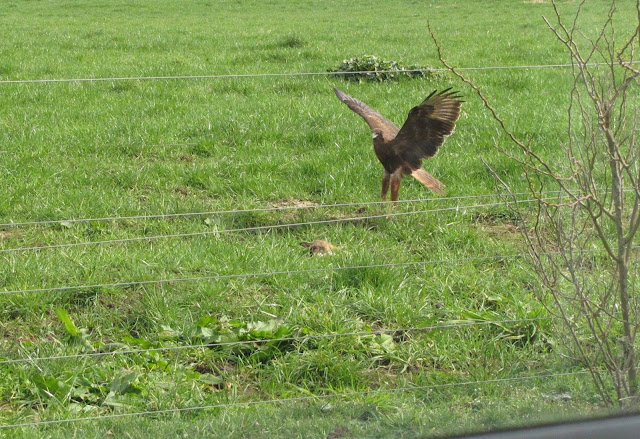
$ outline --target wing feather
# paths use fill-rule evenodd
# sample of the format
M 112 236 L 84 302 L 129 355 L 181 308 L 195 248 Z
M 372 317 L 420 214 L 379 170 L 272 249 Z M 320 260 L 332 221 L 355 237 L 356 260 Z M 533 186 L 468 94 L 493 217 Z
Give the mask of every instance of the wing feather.
M 348 95 L 336 88 L 334 88 L 335 95 L 352 110 L 364 119 L 372 130 L 381 130 L 384 139 L 388 141 L 394 138 L 399 131 L 398 127 L 368 105 Z
M 460 107 L 463 101 L 459 100 L 461 96 L 455 91 L 451 92 L 451 87 L 438 93 L 433 92 L 418 106 L 411 109 L 407 119 L 395 138 L 392 147 L 396 153 L 415 168 L 419 168 L 421 164 L 421 159 L 431 157 L 435 155 L 447 136 L 453 133 L 455 126 L 460 114 Z
M 423 168 L 419 168 L 412 171 L 411 174 L 414 178 L 430 189 L 436 193 L 441 195 L 445 193 L 444 189 L 445 185 L 438 180 L 429 173 Z

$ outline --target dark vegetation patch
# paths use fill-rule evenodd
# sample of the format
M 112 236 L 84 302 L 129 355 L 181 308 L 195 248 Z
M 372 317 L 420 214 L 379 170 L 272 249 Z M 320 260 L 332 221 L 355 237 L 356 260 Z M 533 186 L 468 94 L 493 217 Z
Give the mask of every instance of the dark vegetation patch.
M 347 81 L 359 82 L 368 81 L 376 82 L 395 81 L 402 79 L 411 79 L 433 77 L 438 74 L 427 67 L 415 65 L 404 65 L 396 61 L 384 60 L 372 55 L 366 55 L 343 60 L 340 65 L 333 69 L 327 70 L 330 72 L 347 72 L 338 76 Z
M 473 213 L 471 220 L 473 224 L 482 230 L 492 235 L 505 236 L 513 236 L 520 233 L 520 228 L 518 216 L 516 212 L 506 209 L 486 212 Z
M 304 39 L 296 35 L 288 35 L 277 42 L 277 46 L 285 48 L 299 48 L 303 47 L 307 44 Z

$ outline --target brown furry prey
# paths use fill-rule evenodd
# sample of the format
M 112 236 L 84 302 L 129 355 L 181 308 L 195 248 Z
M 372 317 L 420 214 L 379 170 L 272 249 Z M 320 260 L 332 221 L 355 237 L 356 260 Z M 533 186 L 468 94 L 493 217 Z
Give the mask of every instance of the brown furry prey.
M 401 129 L 369 106 L 335 88 L 334 90 L 338 98 L 352 110 L 363 118 L 371 128 L 375 153 L 384 168 L 381 196 L 383 201 L 386 199 L 389 188 L 391 188 L 391 201 L 397 201 L 401 180 L 404 175 L 411 175 L 428 188 L 439 194 L 444 193 L 444 185 L 422 167 L 422 159 L 433 157 L 438 151 L 447 136 L 452 134 L 460 114 L 461 96 L 450 88 L 439 92 L 434 91 L 419 105 L 411 109 L 405 122 Z

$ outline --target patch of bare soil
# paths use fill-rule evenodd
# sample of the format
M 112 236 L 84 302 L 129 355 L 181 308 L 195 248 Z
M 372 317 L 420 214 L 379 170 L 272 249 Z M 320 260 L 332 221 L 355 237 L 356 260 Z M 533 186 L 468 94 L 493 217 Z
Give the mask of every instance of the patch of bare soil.
M 507 237 L 512 237 L 520 233 L 518 226 L 514 219 L 499 214 L 481 213 L 473 216 L 472 220 L 475 225 L 483 231 L 494 236 Z
M 281 200 L 277 200 L 270 203 L 272 207 L 280 208 L 285 207 L 293 207 L 297 208 L 302 207 L 307 207 L 318 206 L 320 203 L 314 201 L 306 200 L 301 200 L 294 198 L 286 198 Z
M 8 240 L 18 235 L 19 231 L 15 229 L 12 229 L 8 230 L 0 230 L 0 241 L 4 240 Z

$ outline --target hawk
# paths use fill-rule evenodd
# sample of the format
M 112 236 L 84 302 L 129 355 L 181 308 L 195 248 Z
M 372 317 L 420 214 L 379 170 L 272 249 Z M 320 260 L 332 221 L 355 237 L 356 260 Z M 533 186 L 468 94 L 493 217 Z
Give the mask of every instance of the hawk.
M 381 196 L 384 202 L 391 187 L 391 201 L 397 201 L 401 180 L 404 175 L 411 175 L 428 188 L 439 194 L 444 193 L 444 185 L 422 167 L 422 159 L 434 156 L 448 135 L 452 134 L 460 113 L 461 101 L 457 91 L 444 90 L 440 92 L 434 91 L 419 105 L 410 110 L 407 119 L 401 129 L 366 104 L 334 88 L 336 96 L 352 110 L 364 119 L 372 131 L 375 154 L 384 167 Z

